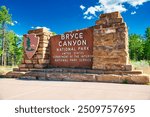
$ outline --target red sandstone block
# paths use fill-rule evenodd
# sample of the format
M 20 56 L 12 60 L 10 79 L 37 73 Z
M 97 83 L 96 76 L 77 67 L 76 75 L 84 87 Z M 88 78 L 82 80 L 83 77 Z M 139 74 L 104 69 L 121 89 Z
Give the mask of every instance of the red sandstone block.
M 32 64 L 26 64 L 27 68 L 33 68 L 34 65 Z

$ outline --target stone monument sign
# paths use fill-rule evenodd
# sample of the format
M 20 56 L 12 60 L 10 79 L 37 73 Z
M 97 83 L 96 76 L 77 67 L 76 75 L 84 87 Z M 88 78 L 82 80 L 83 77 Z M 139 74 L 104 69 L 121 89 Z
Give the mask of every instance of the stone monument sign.
M 61 35 L 57 35 L 53 36 L 51 32 L 43 29 L 30 30 L 27 34 L 24 35 L 24 53 L 22 63 L 19 67 L 12 72 L 6 75 L 13 77 L 12 76 L 16 77 L 29 79 L 52 80 L 64 80 L 83 81 L 106 82 L 117 82 L 140 83 L 144 84 L 149 82 L 149 76 L 142 73 L 142 71 L 136 71 L 132 69 L 132 64 L 131 66 L 129 62 L 128 45 L 128 31 L 127 26 L 119 12 L 109 13 L 100 15 L 100 19 L 96 21 L 96 25 L 84 29 L 67 32 Z

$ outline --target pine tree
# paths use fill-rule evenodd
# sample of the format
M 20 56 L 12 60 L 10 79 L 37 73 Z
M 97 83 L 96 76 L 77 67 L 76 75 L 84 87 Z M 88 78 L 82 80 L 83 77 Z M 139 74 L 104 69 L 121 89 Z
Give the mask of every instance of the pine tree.
M 7 6 L 1 6 L 0 9 L 0 21 L 2 34 L 1 35 L 1 49 L 2 53 L 1 51 L 2 57 L 2 62 L 1 62 L 3 66 L 6 66 L 7 60 L 6 62 L 7 51 L 7 47 L 6 32 L 6 28 L 7 24 L 11 24 L 12 23 L 11 16 L 9 13 L 9 10 L 5 7 Z
M 22 51 L 22 39 L 17 36 L 13 31 L 9 31 L 8 33 L 7 31 L 6 38 L 8 40 L 8 44 L 7 48 L 8 46 L 7 50 L 8 49 L 7 53 L 8 57 L 7 55 L 7 60 L 8 64 L 13 66 L 16 65 L 21 61 L 23 49 Z

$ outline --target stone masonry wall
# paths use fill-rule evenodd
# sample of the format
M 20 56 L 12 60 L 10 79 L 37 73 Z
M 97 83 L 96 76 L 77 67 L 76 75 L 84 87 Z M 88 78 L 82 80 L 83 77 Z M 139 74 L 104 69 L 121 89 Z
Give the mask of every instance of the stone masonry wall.
M 90 69 L 84 69 L 84 64 L 82 69 L 80 68 L 70 68 L 73 66 L 68 65 L 69 68 L 55 68 L 52 65 L 53 60 L 49 57 L 53 57 L 54 53 L 53 53 L 55 48 L 57 44 L 52 43 L 52 41 L 56 42 L 57 40 L 56 38 L 52 37 L 52 33 L 44 29 L 30 30 L 28 34 L 34 33 L 40 39 L 39 44 L 37 50 L 32 58 L 28 59 L 25 52 L 23 58 L 22 63 L 19 67 L 19 70 L 14 68 L 14 71 L 7 73 L 5 77 L 13 77 L 22 79 L 41 80 L 52 80 L 67 81 L 65 80 L 74 81 L 83 81 L 102 82 L 133 83 L 145 84 L 150 82 L 150 79 L 148 75 L 142 73 L 142 71 L 138 71 L 132 70 L 132 66 L 129 64 L 128 43 L 128 30 L 126 25 L 122 17 L 119 12 L 114 12 L 112 13 L 102 14 L 99 19 L 96 23 L 96 25 L 91 27 L 91 31 L 84 34 L 84 39 L 88 39 L 87 43 L 91 43 L 92 47 L 90 46 L 92 60 L 90 64 Z M 56 36 L 60 40 L 60 36 Z M 49 69 L 42 69 L 47 68 Z
M 23 71 L 27 71 L 31 69 L 36 69 L 49 67 L 48 66 L 50 62 L 50 58 L 49 60 L 50 55 L 48 54 L 50 54 L 49 51 L 49 40 L 51 35 L 52 37 L 52 33 L 44 29 L 35 29 L 37 30 L 32 30 L 28 31 L 28 34 L 32 34 L 33 33 L 40 38 L 38 48 L 36 52 L 32 58 L 31 59 L 27 59 L 29 58 L 27 57 L 25 52 L 24 51 L 22 63 L 23 64 L 19 65 L 19 70 Z
M 132 66 L 130 65 L 129 64 L 128 44 L 128 30 L 125 22 L 124 22 L 122 17 L 119 12 L 114 12 L 112 13 L 103 14 L 100 16 L 100 20 L 96 21 L 96 26 L 94 26 L 94 35 L 93 60 L 93 69 L 110 70 L 125 70 L 129 71 L 132 70 Z

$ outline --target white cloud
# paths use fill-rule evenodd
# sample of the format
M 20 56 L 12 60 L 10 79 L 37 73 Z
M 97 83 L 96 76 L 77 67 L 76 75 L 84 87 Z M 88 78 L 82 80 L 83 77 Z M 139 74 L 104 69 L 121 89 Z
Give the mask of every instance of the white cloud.
M 18 21 L 12 21 L 14 22 L 9 22 L 10 25 L 13 26 L 16 24 L 18 24 Z
M 84 19 L 88 19 L 89 20 L 93 19 L 93 16 L 84 16 Z
M 124 4 L 126 4 L 124 3 L 128 4 L 137 9 L 138 7 L 139 6 L 144 4 L 142 3 L 149 2 L 150 0 L 98 0 L 98 4 L 94 5 L 96 6 L 91 6 L 88 8 L 86 10 L 83 14 L 84 15 L 84 19 L 88 19 L 88 17 L 93 16 L 96 17 L 96 13 L 99 12 L 108 13 L 116 11 L 122 12 L 126 12 L 128 10 Z M 85 17 L 86 15 L 87 17 Z
M 48 31 L 52 30 L 51 29 L 46 27 L 37 26 L 35 27 L 33 26 L 30 28 L 34 29 L 38 29 L 42 28 Z
M 15 24 L 18 24 L 18 21 L 14 21 Z
M 94 7 L 89 7 L 85 13 L 84 11 L 84 15 L 92 14 L 92 15 L 96 16 L 96 14 L 95 13 L 102 10 L 101 7 L 102 6 L 96 6 Z
M 85 8 L 85 6 L 81 5 L 80 6 L 80 7 L 83 11 Z
M 139 5 L 143 5 L 143 3 L 150 1 L 150 0 L 127 0 L 127 4 L 128 3 L 134 7 L 138 6 Z
M 134 12 L 131 12 L 131 16 L 132 15 L 136 14 L 136 11 L 132 11 Z

